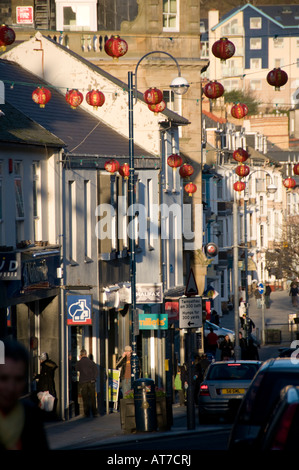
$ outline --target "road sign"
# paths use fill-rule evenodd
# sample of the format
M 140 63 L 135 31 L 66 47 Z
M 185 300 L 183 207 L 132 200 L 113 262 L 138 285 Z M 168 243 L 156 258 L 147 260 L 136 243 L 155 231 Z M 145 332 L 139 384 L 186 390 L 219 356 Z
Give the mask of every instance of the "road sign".
M 194 273 L 191 267 L 189 274 L 188 280 L 186 285 L 185 294 L 186 296 L 197 295 L 198 295 L 198 290 L 194 274 Z
M 264 284 L 263 283 L 259 283 L 258 286 L 258 290 L 260 294 L 263 294 L 264 292 Z
M 179 329 L 198 328 L 202 328 L 202 298 L 198 296 L 193 297 L 181 297 L 179 300 Z

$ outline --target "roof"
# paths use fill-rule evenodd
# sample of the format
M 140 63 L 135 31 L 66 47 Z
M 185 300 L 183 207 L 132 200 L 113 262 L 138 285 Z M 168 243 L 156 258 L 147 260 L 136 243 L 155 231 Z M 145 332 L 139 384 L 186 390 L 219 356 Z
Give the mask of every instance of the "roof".
M 74 110 L 66 103 L 64 95 L 60 92 L 16 63 L 4 59 L 0 59 L 0 77 L 5 85 L 5 101 L 12 105 L 16 109 L 60 139 L 65 143 L 67 152 L 71 154 L 113 156 L 122 156 L 129 155 L 129 140 L 101 121 L 80 107 Z M 51 99 L 46 105 L 44 109 L 40 108 L 32 99 L 32 93 L 35 88 L 42 85 L 47 86 L 51 91 L 52 95 Z M 152 156 L 146 150 L 135 144 L 133 153 L 137 156 Z M 9 86 L 14 83 L 13 87 Z
M 248 8 L 252 9 L 256 12 L 267 18 L 267 19 L 283 29 L 290 28 L 298 28 L 299 24 L 299 5 L 269 5 L 255 6 L 249 3 L 248 3 L 240 7 L 234 8 L 226 14 L 221 18 L 220 22 L 211 28 L 213 31 L 223 24 L 225 22 L 236 14 Z
M 1 110 L 3 113 L 0 118 L 0 141 L 3 142 L 21 144 L 26 144 L 56 147 L 65 147 L 65 143 L 60 139 L 26 116 L 8 103 L 6 102 L 5 104 L 1 104 Z

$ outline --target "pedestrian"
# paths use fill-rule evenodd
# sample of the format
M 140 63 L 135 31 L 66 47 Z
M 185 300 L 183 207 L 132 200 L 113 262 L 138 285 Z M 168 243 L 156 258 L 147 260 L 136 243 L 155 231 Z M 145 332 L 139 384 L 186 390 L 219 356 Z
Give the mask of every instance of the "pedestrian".
M 44 419 L 54 419 L 56 411 L 57 405 L 57 397 L 55 383 L 55 372 L 58 367 L 56 363 L 53 360 L 49 359 L 49 356 L 47 352 L 43 352 L 40 356 L 40 373 L 35 376 L 36 381 L 37 383 L 36 387 L 37 397 L 40 392 L 48 392 L 55 399 L 54 401 L 53 410 L 50 412 L 45 412 Z
M 184 391 L 182 386 L 181 373 L 181 367 L 179 364 L 178 367 L 177 373 L 175 377 L 174 385 L 176 397 L 177 400 L 177 394 L 179 398 L 180 407 L 184 405 Z
M 80 353 L 80 358 L 76 365 L 76 369 L 79 374 L 79 385 L 83 401 L 84 413 L 85 417 L 89 417 L 91 412 L 94 417 L 98 416 L 98 411 L 96 401 L 96 390 L 95 385 L 98 374 L 98 370 L 97 366 L 94 361 L 93 361 L 87 357 L 87 351 L 83 348 Z
M 213 355 L 215 358 L 217 347 L 218 349 L 218 337 L 216 333 L 215 334 L 212 328 L 210 328 L 210 332 L 207 336 L 207 348 Z
M 242 360 L 247 359 L 247 343 L 243 336 L 242 332 L 239 332 L 239 344 L 241 351 L 241 358 Z
M 248 341 L 247 350 L 246 359 L 251 360 L 259 360 L 259 356 L 258 349 L 256 345 L 251 337 L 249 337 Z
M 240 298 L 239 305 L 239 315 L 240 319 L 243 318 L 243 315 L 246 314 L 246 304 L 243 299 L 244 298 Z
M 289 295 L 290 296 L 292 297 L 292 303 L 293 307 L 297 307 L 298 305 L 298 287 L 296 283 L 294 281 L 291 285 Z
M 256 306 L 259 310 L 260 309 L 262 305 L 261 304 L 262 295 L 261 294 L 258 289 L 259 288 L 256 288 L 254 294 L 256 301 Z
M 245 313 L 243 316 L 243 329 L 245 330 L 246 336 L 246 337 L 250 337 L 251 334 L 253 329 L 255 329 L 255 325 L 252 319 L 248 316 L 247 317 Z
M 116 368 L 120 368 L 120 377 L 122 392 L 122 393 L 123 398 L 127 392 L 128 393 L 131 389 L 132 374 L 131 365 L 132 350 L 131 346 L 127 345 L 122 355 L 119 359 L 116 365 Z
M 230 339 L 229 336 L 230 335 L 226 335 L 223 341 L 220 343 L 219 347 L 221 350 L 221 360 L 226 361 L 231 359 L 233 354 L 233 344 Z
M 203 378 L 205 374 L 205 373 L 211 362 L 209 360 L 207 354 L 203 354 L 200 359 L 200 364 L 202 372 Z
M 211 314 L 211 322 L 217 325 L 219 325 L 219 316 L 216 310 L 214 309 L 212 309 Z
M 0 364 L 0 451 L 13 450 L 18 450 L 31 451 L 33 456 L 37 449 L 42 452 L 49 450 L 40 410 L 32 400 L 22 398 L 28 389 L 27 378 L 28 378 L 29 356 L 27 350 L 17 341 L 5 339 L 3 343 L 5 353 L 4 364 Z
M 266 285 L 265 294 L 265 300 L 266 308 L 270 308 L 270 296 L 272 291 L 271 288 L 269 284 Z

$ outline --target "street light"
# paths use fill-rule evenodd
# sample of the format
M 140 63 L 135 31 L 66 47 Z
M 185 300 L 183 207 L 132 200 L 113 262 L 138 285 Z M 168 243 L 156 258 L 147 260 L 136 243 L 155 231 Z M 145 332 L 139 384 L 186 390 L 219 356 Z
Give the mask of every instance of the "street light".
M 249 198 L 248 195 L 247 184 L 244 195 L 244 248 L 245 246 L 244 253 L 244 259 L 245 281 L 245 288 L 246 322 L 246 326 L 248 325 L 249 309 L 249 304 L 248 281 L 248 252 L 247 229 L 247 202 Z M 262 304 L 262 342 L 265 342 L 264 334 L 265 330 L 264 326 L 265 322 L 264 317 L 264 298 Z M 277 191 L 277 187 L 271 182 L 266 188 L 268 194 L 273 194 Z M 252 172 L 248 177 L 248 181 L 254 173 L 262 171 L 262 172 L 266 173 L 272 182 L 272 177 L 270 173 L 263 169 L 259 169 Z M 246 328 L 246 337 L 248 343 L 249 337 Z
M 182 77 L 180 67 L 176 59 L 169 53 L 162 51 L 152 51 L 141 57 L 135 68 L 135 72 L 129 71 L 128 74 L 128 82 L 129 130 L 129 161 L 130 167 L 128 187 L 129 197 L 129 203 L 130 207 L 134 207 L 135 202 L 134 181 L 135 177 L 134 150 L 134 135 L 133 124 L 134 126 L 133 106 L 134 94 L 136 103 L 137 99 L 137 70 L 142 60 L 152 54 L 165 54 L 175 61 L 178 71 L 178 76 L 172 82 L 170 86 L 174 93 L 181 95 L 185 94 L 188 90 L 189 86 L 187 80 Z M 133 213 L 130 217 L 130 222 L 131 232 L 129 236 L 130 262 L 131 303 L 132 357 L 131 361 L 132 371 L 132 381 L 138 379 L 139 373 L 138 368 L 137 347 L 136 340 L 135 323 L 138 319 L 136 317 L 136 273 L 135 242 L 135 218 Z

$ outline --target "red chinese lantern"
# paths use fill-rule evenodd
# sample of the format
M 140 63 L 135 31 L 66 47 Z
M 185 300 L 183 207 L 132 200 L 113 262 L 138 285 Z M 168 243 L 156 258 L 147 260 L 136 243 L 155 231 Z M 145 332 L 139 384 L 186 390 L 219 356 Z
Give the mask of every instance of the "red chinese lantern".
M 113 159 L 106 161 L 106 162 L 104 166 L 105 170 L 109 172 L 110 173 L 114 173 L 119 170 L 120 166 L 118 161 L 114 159 Z
M 103 105 L 105 101 L 105 97 L 103 93 L 101 91 L 97 90 L 90 90 L 86 95 L 86 99 L 87 103 L 91 106 L 93 106 L 93 109 L 97 110 L 97 108 L 103 106 Z
M 162 91 L 154 87 L 147 90 L 146 91 L 143 96 L 145 101 L 148 105 L 155 105 L 160 103 L 163 99 L 163 95 Z
M 185 163 L 180 167 L 179 172 L 182 178 L 189 178 L 194 172 L 194 168 L 189 164 Z
M 14 30 L 7 26 L 3 24 L 0 28 L 0 45 L 1 49 L 5 51 L 6 50 L 6 46 L 11 45 L 15 40 L 15 34 Z
M 247 176 L 250 172 L 250 168 L 246 165 L 239 165 L 238 167 L 237 165 L 236 171 L 235 169 L 237 175 L 241 177 L 243 177 Z
M 110 39 L 107 40 L 104 47 L 105 51 L 109 56 L 113 57 L 114 60 L 118 60 L 119 57 L 123 56 L 127 53 L 128 49 L 128 45 L 126 41 L 122 39 L 117 35 L 113 35 Z
M 235 52 L 235 47 L 233 43 L 223 36 L 222 38 L 215 42 L 212 47 L 212 51 L 213 55 L 221 60 L 221 62 L 225 62 L 225 60 L 233 56 Z
M 296 182 L 295 179 L 294 179 L 290 177 L 286 178 L 283 182 L 283 185 L 288 189 L 290 190 L 294 188 L 296 186 Z
M 188 194 L 190 196 L 197 191 L 197 187 L 194 183 L 190 182 L 191 183 L 186 184 L 184 188 L 185 190 Z
M 295 175 L 299 175 L 299 163 L 297 164 L 295 164 L 293 170 L 293 171 Z
M 130 168 L 128 163 L 124 163 L 124 164 L 120 166 L 119 170 L 118 170 L 120 175 L 126 179 L 130 178 L 129 177 L 130 172 Z
M 156 104 L 152 104 L 148 105 L 148 108 L 153 112 L 156 114 L 157 114 L 164 111 L 166 107 L 166 104 L 164 100 L 163 99 L 160 103 Z
M 70 105 L 72 109 L 75 109 L 82 103 L 83 99 L 83 94 L 79 91 L 75 89 L 74 89 L 67 91 L 65 96 L 66 100 Z
M 246 186 L 245 182 L 240 181 L 236 181 L 238 182 L 235 182 L 233 186 L 234 190 L 240 193 L 240 192 L 244 191 Z
M 182 157 L 178 154 L 173 154 L 169 156 L 167 160 L 167 164 L 174 169 L 175 169 L 181 166 L 183 161 Z
M 241 148 L 239 148 L 233 152 L 233 159 L 238 162 L 240 163 L 244 163 L 249 157 L 249 155 L 247 151 Z
M 236 103 L 231 109 L 231 114 L 234 118 L 241 119 L 247 115 L 248 113 L 248 108 L 246 104 L 240 103 Z
M 47 88 L 43 87 L 39 87 L 35 89 L 32 94 L 32 98 L 35 103 L 39 104 L 41 108 L 44 108 L 51 98 L 51 93 Z
M 286 84 L 288 80 L 288 77 L 287 73 L 279 68 L 274 68 L 274 69 L 270 71 L 267 75 L 267 81 L 270 85 L 275 87 L 275 91 L 280 91 L 280 87 Z
M 222 84 L 216 81 L 214 81 L 206 84 L 203 90 L 204 93 L 207 98 L 212 99 L 216 99 L 222 96 L 224 92 L 224 88 Z

